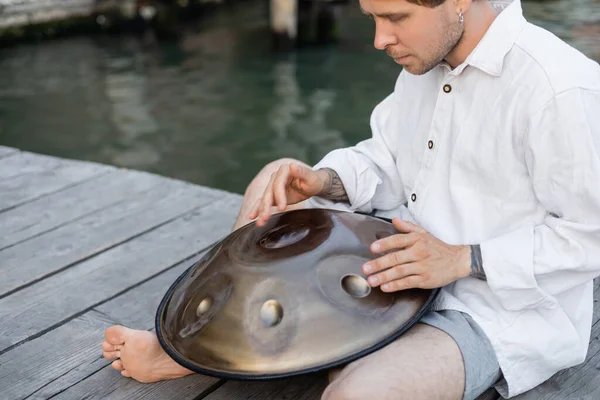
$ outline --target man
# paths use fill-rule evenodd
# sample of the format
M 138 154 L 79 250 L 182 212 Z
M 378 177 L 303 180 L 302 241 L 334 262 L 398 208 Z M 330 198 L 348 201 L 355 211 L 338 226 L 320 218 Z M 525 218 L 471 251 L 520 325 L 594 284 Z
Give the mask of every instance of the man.
M 492 385 L 508 398 L 533 388 L 560 370 L 584 362 L 591 329 L 593 280 L 600 272 L 600 67 L 549 33 L 525 21 L 518 0 L 497 14 L 486 0 L 361 0 L 361 8 L 375 21 L 375 47 L 386 52 L 403 67 L 392 93 L 376 107 L 371 118 L 372 137 L 350 148 L 334 150 L 313 168 L 293 160 L 281 160 L 265 167 L 248 188 L 236 229 L 254 219 L 260 226 L 275 212 L 302 207 L 328 207 L 392 217 L 399 234 L 378 241 L 371 245 L 375 258 L 362 267 L 370 284 L 387 291 L 421 288 L 444 287 L 433 311 L 395 342 L 336 371 L 322 397 L 326 399 L 473 399 Z M 165 355 L 152 334 L 115 326 L 106 331 L 105 354 L 123 374 L 145 382 L 190 374 Z

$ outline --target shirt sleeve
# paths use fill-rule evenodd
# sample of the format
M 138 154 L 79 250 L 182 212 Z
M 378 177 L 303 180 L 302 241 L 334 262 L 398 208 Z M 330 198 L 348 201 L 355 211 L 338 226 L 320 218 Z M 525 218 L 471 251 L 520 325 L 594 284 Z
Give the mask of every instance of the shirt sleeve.
M 509 310 L 544 307 L 552 308 L 556 305 L 555 295 L 589 282 L 600 275 L 600 91 L 571 89 L 556 96 L 529 120 L 527 132 L 523 136 L 526 162 L 533 188 L 540 203 L 548 212 L 541 224 L 527 223 L 513 231 L 481 243 L 483 266 L 490 287 L 504 307 Z
M 376 106 L 371 114 L 370 123 L 372 137 L 359 143 L 352 147 L 334 150 L 327 154 L 313 169 L 330 168 L 337 173 L 343 184 L 350 203 L 350 209 L 354 211 L 369 212 L 376 208 L 382 210 L 386 210 L 394 208 L 405 202 L 402 182 L 396 164 L 396 158 L 394 146 L 390 142 L 394 134 L 389 127 L 394 126 L 390 122 L 394 108 L 395 101 L 393 92 Z

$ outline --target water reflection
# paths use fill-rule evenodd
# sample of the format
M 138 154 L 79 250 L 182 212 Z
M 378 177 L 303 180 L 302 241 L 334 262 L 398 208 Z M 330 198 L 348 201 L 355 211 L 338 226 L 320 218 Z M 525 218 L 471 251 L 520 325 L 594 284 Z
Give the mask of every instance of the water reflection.
M 152 36 L 80 37 L 0 50 L 0 144 L 66 157 L 85 159 L 145 170 L 240 193 L 263 164 L 280 157 L 294 157 L 313 164 L 330 150 L 356 142 L 369 136 L 369 116 L 373 107 L 390 92 L 400 68 L 372 46 L 373 23 L 361 15 L 356 4 L 341 9 L 340 43 L 328 48 L 308 48 L 293 54 L 275 54 L 270 51 L 264 2 L 256 6 L 245 3 L 223 9 L 191 29 L 177 42 L 157 42 Z M 570 0 L 566 1 L 529 1 L 522 4 L 528 19 L 550 30 L 592 58 L 600 61 L 600 0 Z

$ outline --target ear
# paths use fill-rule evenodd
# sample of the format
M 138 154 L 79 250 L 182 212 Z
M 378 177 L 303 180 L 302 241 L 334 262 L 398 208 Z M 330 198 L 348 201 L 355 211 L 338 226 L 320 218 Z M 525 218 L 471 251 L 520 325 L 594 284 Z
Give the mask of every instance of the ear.
M 461 11 L 462 11 L 464 15 L 468 10 L 472 4 L 473 0 L 454 0 L 456 15 L 458 16 Z

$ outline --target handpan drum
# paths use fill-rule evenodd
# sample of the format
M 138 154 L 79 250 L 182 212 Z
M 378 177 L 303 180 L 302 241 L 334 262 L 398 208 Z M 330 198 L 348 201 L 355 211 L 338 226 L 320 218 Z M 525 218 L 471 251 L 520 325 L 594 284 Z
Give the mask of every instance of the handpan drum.
M 393 225 L 381 219 L 356 213 L 321 209 L 308 209 L 286 212 L 272 216 L 265 226 L 259 227 L 253 222 L 235 231 L 216 244 L 203 258 L 194 264 L 175 281 L 164 296 L 156 315 L 156 330 L 161 346 L 178 363 L 195 372 L 218 377 L 238 379 L 271 379 L 309 373 L 342 365 L 373 352 L 397 338 L 418 321 L 429 308 L 439 290 L 414 289 L 390 293 L 369 286 L 361 269 L 364 263 L 379 256 L 369 250 L 372 241 L 397 233 Z

